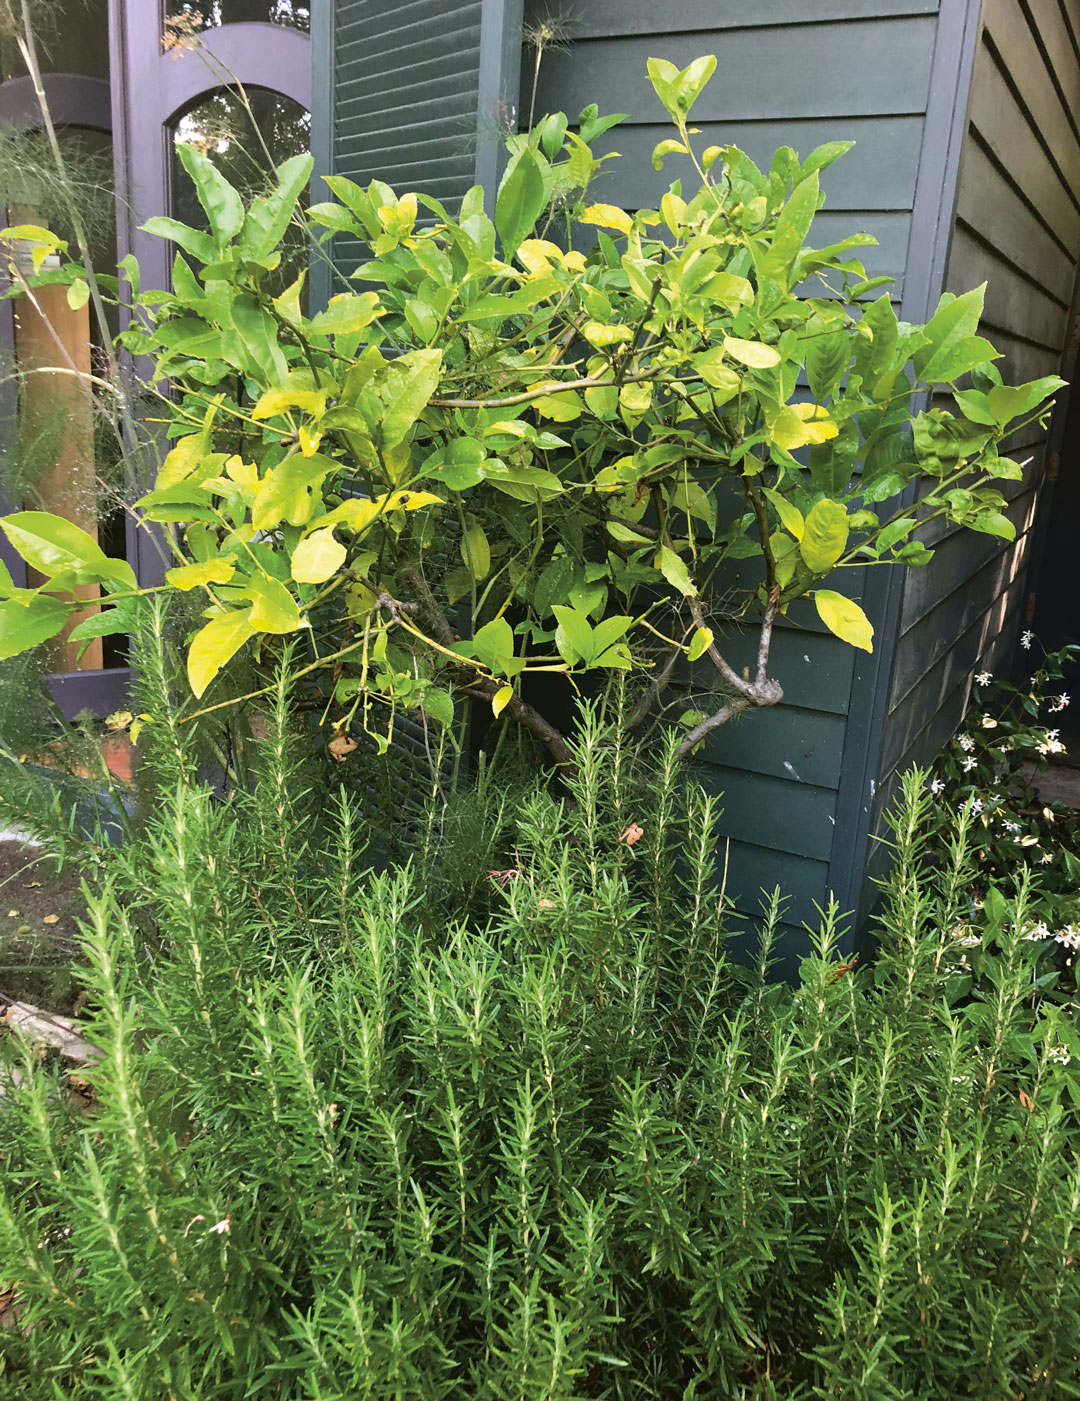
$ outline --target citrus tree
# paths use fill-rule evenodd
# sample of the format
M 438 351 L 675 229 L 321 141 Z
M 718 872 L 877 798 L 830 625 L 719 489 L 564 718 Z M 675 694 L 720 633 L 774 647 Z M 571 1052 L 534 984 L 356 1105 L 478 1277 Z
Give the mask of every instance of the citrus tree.
M 874 629 L 845 581 L 878 564 L 924 565 L 933 553 L 915 532 L 935 518 L 1011 540 L 1001 483 L 1022 473 L 998 448 L 1006 435 L 1047 412 L 1059 378 L 1006 387 L 978 330 L 983 289 L 944 298 L 927 325 L 899 323 L 883 278 L 869 279 L 857 256 L 868 235 L 812 247 L 821 173 L 849 143 L 823 145 L 804 160 L 782 147 L 764 173 L 736 147 L 695 148 L 688 117 L 716 62 L 704 56 L 684 69 L 650 59 L 649 80 L 674 123 L 652 164 L 679 158 L 687 171 L 652 209 L 629 212 L 591 199 L 597 137 L 621 119 L 587 107 L 574 127 L 559 113 L 514 138 L 491 218 L 477 186 L 453 214 L 433 198 L 327 177 L 334 200 L 299 212 L 312 162 L 300 156 L 279 167 L 273 188 L 246 205 L 209 160 L 190 147 L 180 149 L 206 215 L 204 229 L 157 217 L 145 227 L 175 245 L 171 291 L 142 289 L 133 259 L 113 286 L 131 315 L 120 338 L 164 408 L 172 443 L 151 490 L 136 503 L 143 523 L 164 533 L 176 559 L 159 588 L 201 599 L 186 658 L 190 686 L 198 699 L 241 649 L 262 661 L 294 633 L 308 650 L 300 671 L 335 701 L 339 737 L 361 725 L 384 748 L 402 709 L 450 724 L 456 696 L 484 703 L 536 731 L 560 763 L 569 759 L 562 733 L 529 699 L 529 673 L 631 672 L 640 682 L 639 717 L 655 705 L 682 659 L 707 662 L 713 682 L 707 713 L 690 716 L 683 752 L 738 712 L 783 700 L 769 663 L 774 624 L 799 599 L 810 599 L 825 626 L 853 647 L 872 650 Z M 75 629 L 80 639 L 130 629 L 132 601 L 149 591 L 71 523 L 30 510 L 0 521 L 12 545 L 45 582 L 22 590 L 0 575 L 0 655 L 9 656 L 55 636 L 67 622 L 77 584 L 100 584 L 104 608 Z M 272 283 L 286 229 L 304 217 L 319 247 L 361 243 L 365 260 L 323 310 L 305 311 L 302 276 L 282 293 Z M 725 655 L 719 621 L 758 628 L 756 665 L 742 672 Z M 22 227 L 4 234 L 43 253 L 67 250 L 46 230 Z M 86 296 L 84 271 L 75 260 L 38 272 Z M 925 407 L 944 388 L 951 408 Z

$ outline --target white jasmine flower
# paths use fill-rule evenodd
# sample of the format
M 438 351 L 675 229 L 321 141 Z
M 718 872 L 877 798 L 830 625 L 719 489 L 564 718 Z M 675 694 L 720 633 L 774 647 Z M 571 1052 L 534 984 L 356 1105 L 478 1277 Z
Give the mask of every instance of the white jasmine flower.
M 1058 712 L 1063 710 L 1070 704 L 1070 697 L 1066 692 L 1054 699 L 1050 707 L 1051 712 Z
M 969 755 L 965 760 L 962 767 L 964 772 L 969 772 L 977 766 L 977 762 L 975 758 Z
M 1042 941 L 1052 937 L 1051 933 L 1045 923 L 1040 923 L 1029 928 L 1023 937 L 1029 941 Z
M 988 671 L 979 672 L 975 677 L 975 681 L 978 686 L 986 686 L 990 684 L 992 680 L 992 673 Z
M 940 795 L 944 790 L 946 785 L 940 778 L 934 777 L 929 785 L 931 793 L 935 796 Z
M 208 1228 L 208 1232 L 222 1234 L 228 1233 L 230 1226 L 230 1218 L 226 1217 Z
M 1066 753 L 1066 747 L 1056 738 L 1052 738 L 1049 732 L 1044 741 L 1036 745 L 1037 751 L 1040 755 L 1044 756 L 1055 753 Z
M 1049 1060 L 1057 1064 L 1066 1065 L 1070 1063 L 1071 1057 L 1067 1048 L 1063 1045 L 1059 1045 L 1052 1048 L 1049 1052 Z
M 983 811 L 984 804 L 981 799 L 972 797 L 969 802 L 969 810 L 972 815 L 977 815 Z
M 959 746 L 967 753 L 974 749 L 974 741 L 969 735 L 961 735 L 958 739 Z
M 1019 824 L 1010 820 L 1006 820 L 1004 823 L 1005 829 L 1011 833 L 1018 833 L 1021 829 Z
M 1020 644 L 1023 649 L 1028 650 L 1031 648 L 1033 637 L 1032 631 L 1026 631 L 1021 635 Z
M 1047 852 L 1043 852 L 1039 859 L 1041 864 L 1048 864 L 1053 861 L 1053 857 L 1051 853 Z
M 1056 942 L 1074 951 L 1080 950 L 1080 927 L 1070 924 L 1054 933 L 1053 937 Z

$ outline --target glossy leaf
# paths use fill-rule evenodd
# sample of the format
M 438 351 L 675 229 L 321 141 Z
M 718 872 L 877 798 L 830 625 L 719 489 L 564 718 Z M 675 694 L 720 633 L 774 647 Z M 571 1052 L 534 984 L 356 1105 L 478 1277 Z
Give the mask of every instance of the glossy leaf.
M 844 552 L 848 537 L 848 513 L 843 504 L 824 498 L 816 503 L 806 517 L 804 530 L 799 542 L 799 549 L 805 563 L 815 574 L 823 574 L 829 571 Z
M 187 661 L 187 671 L 189 683 L 196 698 L 200 698 L 210 683 L 222 668 L 254 634 L 248 610 L 230 612 L 214 618 L 196 634 L 190 646 Z
M 815 591 L 814 598 L 816 609 L 824 625 L 840 639 L 861 650 L 872 652 L 874 631 L 872 625 L 859 605 L 845 596 L 835 592 L 821 589 Z
M 61 631 L 72 610 L 71 604 L 44 594 L 38 594 L 28 604 L 12 599 L 0 601 L 0 660 L 6 660 L 30 649 L 51 638 Z
M 347 552 L 344 546 L 335 539 L 332 529 L 322 529 L 314 532 L 299 542 L 292 554 L 290 564 L 292 578 L 299 583 L 316 584 L 324 582 L 336 574 L 345 561 Z
M 531 232 L 547 200 L 544 180 L 536 156 L 527 146 L 508 169 L 497 195 L 494 220 L 505 258 L 510 258 Z

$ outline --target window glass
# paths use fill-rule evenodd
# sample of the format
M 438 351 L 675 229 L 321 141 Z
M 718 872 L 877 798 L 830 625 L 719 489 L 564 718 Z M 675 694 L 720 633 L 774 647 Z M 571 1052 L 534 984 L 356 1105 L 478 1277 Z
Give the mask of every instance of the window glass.
M 265 22 L 298 29 L 306 32 L 310 30 L 310 3 L 306 0 L 166 0 L 165 14 L 174 29 L 182 27 L 188 32 L 199 32 L 225 24 L 244 22 Z
M 245 100 L 233 89 L 221 89 L 203 97 L 174 125 L 171 182 L 173 216 L 196 229 L 209 227 L 192 183 L 175 150 L 180 143 L 192 144 L 209 158 L 247 202 L 268 189 L 272 170 L 287 158 L 310 150 L 310 115 L 306 109 L 276 91 L 248 87 Z M 267 284 L 277 293 L 289 286 L 308 265 L 309 251 L 305 231 L 294 223 L 286 232 L 282 246 L 282 262 Z

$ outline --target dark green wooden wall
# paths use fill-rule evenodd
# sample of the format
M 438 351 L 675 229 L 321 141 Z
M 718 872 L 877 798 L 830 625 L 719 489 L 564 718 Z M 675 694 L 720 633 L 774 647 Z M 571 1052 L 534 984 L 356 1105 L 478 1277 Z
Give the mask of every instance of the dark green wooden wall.
M 566 48 L 543 56 L 536 109 L 566 111 L 572 118 L 589 101 L 631 117 L 608 135 L 605 148 L 623 153 L 596 188 L 598 197 L 630 209 L 654 205 L 679 170 L 670 159 L 661 175 L 650 169 L 651 147 L 667 133 L 667 118 L 646 80 L 646 58 L 657 55 L 683 65 L 704 52 L 718 55 L 718 71 L 693 111 L 701 146 L 733 142 L 766 165 L 775 147 L 786 143 L 805 154 L 824 141 L 855 138 L 856 148 L 823 176 L 826 204 L 818 217 L 822 242 L 857 229 L 873 233 L 881 246 L 865 250 L 868 269 L 896 277 L 895 296 L 902 296 L 937 32 L 937 0 L 764 0 L 750 7 L 735 0 L 684 0 L 675 8 L 648 0 L 580 0 L 557 9 L 569 35 Z M 848 720 L 856 662 L 854 651 L 822 631 L 813 615 L 803 612 L 800 627 L 783 628 L 774 645 L 774 671 L 785 689 L 786 705 L 776 711 L 751 713 L 710 737 L 698 775 L 725 795 L 725 834 L 731 838 L 729 889 L 742 911 L 756 912 L 762 889 L 780 884 L 789 896 L 788 918 L 796 928 L 839 886 L 834 866 L 842 767 L 852 761 Z M 749 662 L 753 637 L 725 639 L 737 663 Z M 541 19 L 552 10 L 545 0 L 526 0 L 526 18 Z M 531 63 L 527 52 L 523 66 L 523 111 L 531 101 Z
M 1005 355 L 999 366 L 1006 380 L 1026 380 L 1058 371 L 1070 321 L 1080 244 L 1080 8 L 1057 1 L 985 0 L 972 75 L 945 286 L 956 293 L 987 281 L 984 332 Z M 1045 435 L 1032 430 L 1008 444 L 1011 456 L 1030 463 L 1023 482 L 1012 485 L 1010 513 L 1019 534 L 1013 546 L 956 532 L 939 536 L 935 561 L 906 581 L 881 759 L 881 791 L 887 795 L 895 786 L 895 775 L 914 762 L 929 763 L 960 722 L 975 668 L 1008 671 L 1025 611 L 1046 445 Z
M 1005 372 L 1028 379 L 1058 365 L 1080 244 L 1080 47 L 1075 0 L 697 0 L 667 6 L 645 0 L 524 0 L 525 27 L 556 15 L 566 31 L 566 44 L 543 57 L 536 96 L 537 112 L 564 109 L 572 118 L 588 101 L 631 116 L 606 139 L 624 158 L 611 164 L 597 196 L 630 209 L 655 204 L 676 168 L 653 173 L 648 154 L 666 132 L 665 115 L 645 81 L 646 58 L 656 55 L 683 64 L 704 52 L 718 55 L 718 72 L 694 111 L 702 145 L 735 142 L 761 163 L 782 143 L 805 153 L 825 140 L 855 138 L 856 147 L 824 177 L 823 234 L 866 229 L 880 241 L 865 257 L 871 271 L 892 274 L 901 316 L 926 320 L 944 288 L 960 290 L 988 278 L 987 331 L 1007 352 Z M 879 570 L 846 581 L 876 623 L 878 643 L 873 657 L 851 651 L 801 612 L 776 637 L 775 670 L 788 698 L 782 710 L 753 714 L 711 737 L 697 773 L 726 794 L 731 890 L 740 910 L 754 911 L 761 888 L 780 884 L 791 898 L 787 916 L 795 929 L 834 891 L 845 908 L 864 905 L 882 806 L 902 766 L 930 758 L 960 718 L 974 661 L 999 664 L 1011 647 L 1021 606 L 1036 496 L 1026 483 L 1011 505 L 1021 534 L 1012 550 L 973 535 L 942 538 L 934 565 L 919 573 Z M 481 174 L 491 184 L 498 123 L 511 115 L 523 0 L 333 0 L 333 31 L 323 30 L 324 65 L 334 74 L 321 120 L 335 169 L 364 182 L 374 176 L 454 200 Z M 525 50 L 521 108 L 532 102 L 532 54 Z M 725 639 L 738 663 L 749 660 L 752 638 Z M 1022 457 L 1041 449 L 1035 442 L 1015 445 Z

